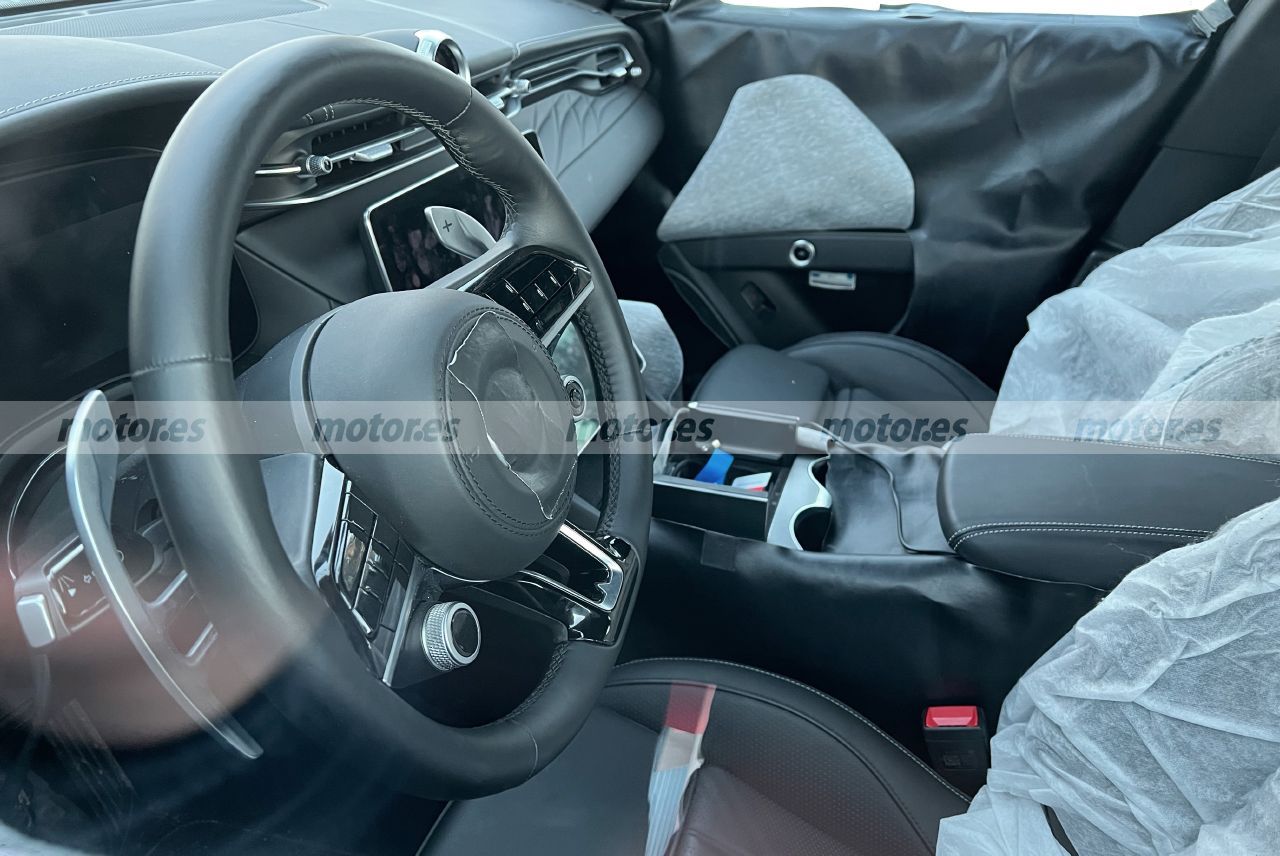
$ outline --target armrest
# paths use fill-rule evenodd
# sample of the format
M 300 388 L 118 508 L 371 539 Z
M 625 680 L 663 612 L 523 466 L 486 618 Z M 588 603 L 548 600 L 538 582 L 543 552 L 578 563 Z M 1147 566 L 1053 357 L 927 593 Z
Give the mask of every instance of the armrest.
M 1280 496 L 1280 462 L 1226 454 L 1130 444 L 1007 435 L 981 434 L 962 437 L 950 446 L 942 462 L 938 486 L 939 517 L 950 547 L 961 557 L 972 564 L 1028 578 L 1084 584 L 1108 590 L 1133 569 L 1168 550 L 1205 539 L 1231 518 Z

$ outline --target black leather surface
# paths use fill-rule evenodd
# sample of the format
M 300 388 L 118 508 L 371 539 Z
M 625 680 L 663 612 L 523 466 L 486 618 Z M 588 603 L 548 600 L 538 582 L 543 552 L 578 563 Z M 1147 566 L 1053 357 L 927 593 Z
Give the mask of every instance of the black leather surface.
M 833 450 L 824 483 L 831 495 L 831 524 L 823 548 L 826 552 L 868 555 L 889 555 L 923 551 L 948 551 L 948 546 L 939 522 L 937 507 L 937 480 L 941 457 L 937 450 L 929 448 L 902 451 L 887 449 L 871 454 L 855 454 L 837 449 Z
M 783 414 L 808 422 L 820 417 L 821 403 L 829 399 L 831 379 L 823 370 L 811 364 L 793 359 L 781 352 L 758 345 L 743 345 L 733 349 L 713 365 L 704 376 L 694 395 L 694 400 L 720 403 L 743 402 L 761 402 L 776 403 Z
M 971 435 L 955 441 L 944 458 L 938 484 L 939 513 L 949 544 L 964 559 L 981 566 L 1034 579 L 1073 582 L 1109 589 L 1135 568 L 1162 552 L 1207 538 L 1225 522 L 1246 511 L 1280 496 L 1280 462 L 1165 447 L 1008 435 Z
M 749 401 L 754 402 L 784 402 L 785 412 L 807 421 L 843 417 L 859 404 L 870 402 L 902 402 L 904 411 L 913 412 L 912 402 L 952 402 L 961 405 L 950 418 L 968 418 L 968 431 L 985 431 L 995 393 L 954 360 L 918 342 L 886 334 L 862 332 L 825 335 L 811 338 L 781 352 L 750 344 L 732 349 L 707 372 L 694 397 L 707 402 Z
M 717 688 L 702 746 L 705 762 L 687 791 L 688 819 L 673 848 L 676 854 L 773 854 L 844 853 L 889 856 L 933 853 L 939 819 L 964 812 L 968 803 L 913 756 L 851 710 L 812 689 L 780 677 L 726 663 L 690 660 L 657 660 L 632 663 L 615 670 L 599 709 L 567 750 L 546 771 L 519 788 L 491 798 L 452 805 L 428 841 L 426 854 L 643 854 L 647 819 L 647 788 L 657 734 L 663 725 L 671 683 L 711 684 Z
M 279 131 L 317 104 L 356 100 L 397 108 L 431 128 L 462 167 L 493 188 L 516 215 L 504 240 L 556 249 L 590 267 L 596 286 L 581 315 L 583 332 L 597 369 L 600 393 L 619 402 L 644 402 L 634 355 L 606 272 L 589 238 L 547 169 L 508 121 L 461 80 L 399 48 L 366 39 L 322 36 L 280 44 L 227 72 L 201 96 L 176 130 L 156 170 L 139 227 L 130 306 L 130 356 L 139 402 L 236 401 L 228 344 L 227 307 L 231 254 L 240 211 L 256 165 Z M 301 726 L 320 735 L 340 733 L 353 753 L 397 760 L 406 787 L 428 797 L 488 794 L 527 779 L 563 749 L 582 724 L 616 657 L 616 648 L 570 644 L 530 703 L 513 716 L 480 728 L 455 730 L 424 718 L 373 677 L 318 598 L 293 572 L 273 529 L 257 462 L 243 455 L 153 455 L 149 464 L 168 522 L 202 601 L 246 673 L 241 679 L 251 691 L 267 682 L 277 704 Z M 645 457 L 610 453 L 603 528 L 623 535 L 644 556 L 651 501 L 651 482 Z M 207 413 L 208 436 L 247 444 L 248 426 L 222 409 Z M 610 414 L 638 423 L 644 414 L 609 404 Z

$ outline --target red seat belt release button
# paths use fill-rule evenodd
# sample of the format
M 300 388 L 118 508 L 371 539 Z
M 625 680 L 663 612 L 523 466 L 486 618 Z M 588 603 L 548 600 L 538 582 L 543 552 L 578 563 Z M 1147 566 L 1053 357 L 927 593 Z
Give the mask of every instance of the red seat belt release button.
M 975 728 L 979 726 L 979 714 L 977 706 L 935 706 L 927 709 L 925 719 L 925 728 Z
M 983 712 L 977 706 L 966 705 L 962 706 L 936 706 L 926 709 L 923 721 L 923 735 L 931 764 L 937 772 L 962 790 L 973 793 L 984 783 L 989 763 L 988 736 Z

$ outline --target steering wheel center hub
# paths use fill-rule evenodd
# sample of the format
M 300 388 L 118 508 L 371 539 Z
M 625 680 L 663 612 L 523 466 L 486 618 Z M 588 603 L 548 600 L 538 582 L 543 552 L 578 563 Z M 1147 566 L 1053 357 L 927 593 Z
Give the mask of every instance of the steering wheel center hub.
M 479 296 L 443 289 L 378 295 L 338 309 L 317 335 L 309 362 L 307 384 L 312 412 L 328 429 L 322 437 L 339 465 L 425 557 L 463 578 L 477 580 L 499 579 L 520 570 L 545 550 L 564 521 L 573 492 L 576 461 L 572 413 L 558 372 L 537 336 L 510 312 Z M 383 425 L 415 423 L 415 431 L 396 431 L 399 441 L 368 435 L 335 437 L 333 427 L 380 416 Z

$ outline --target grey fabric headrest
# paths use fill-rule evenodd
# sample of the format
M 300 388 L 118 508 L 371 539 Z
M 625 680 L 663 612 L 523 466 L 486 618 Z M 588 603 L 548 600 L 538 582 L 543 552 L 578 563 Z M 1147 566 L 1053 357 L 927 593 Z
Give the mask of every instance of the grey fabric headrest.
M 831 82 L 809 75 L 787 75 L 753 83 L 738 89 L 714 140 L 685 187 L 681 190 L 658 228 L 658 237 L 665 242 L 779 231 L 878 229 L 906 229 L 914 219 L 914 182 L 906 163 L 877 127 Z

